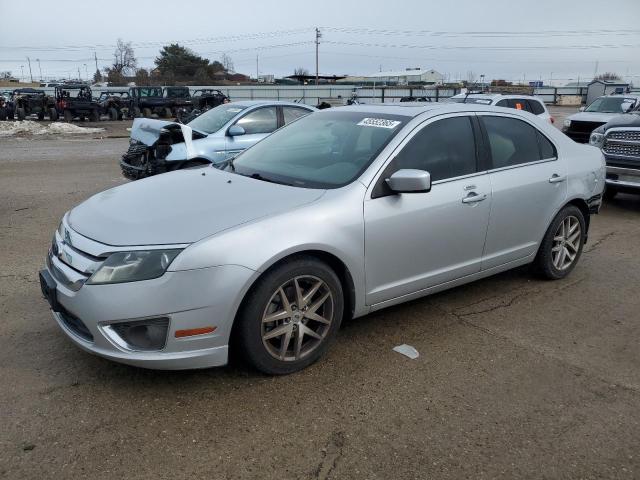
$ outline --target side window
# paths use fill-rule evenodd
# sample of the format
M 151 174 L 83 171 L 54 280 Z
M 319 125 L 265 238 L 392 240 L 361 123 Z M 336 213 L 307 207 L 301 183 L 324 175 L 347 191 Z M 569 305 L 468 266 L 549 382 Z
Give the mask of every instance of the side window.
M 425 127 L 410 140 L 395 158 L 393 172 L 402 169 L 418 169 L 430 172 L 432 181 L 441 180 L 475 173 L 477 169 L 475 140 L 470 117 L 454 117 L 435 122 Z
M 511 108 L 508 101 L 509 100 L 503 99 L 496 103 L 496 106 L 500 107 Z
M 249 113 L 237 121 L 237 125 L 242 126 L 245 130 L 247 134 L 257 134 L 270 133 L 276 130 L 278 125 L 276 107 L 263 107 L 265 108 L 260 108 Z
M 529 103 L 531 107 L 531 112 L 536 115 L 540 115 L 540 114 L 544 113 L 545 109 L 543 105 L 537 100 L 529 99 Z
M 540 149 L 541 158 L 546 159 L 557 158 L 557 154 L 556 150 L 554 146 L 543 134 L 536 130 Z
M 528 103 L 526 100 L 522 99 L 511 99 L 509 102 L 512 109 L 520 110 L 529 111 L 528 107 Z
M 283 107 L 284 124 L 286 125 L 294 121 L 299 118 L 307 115 L 312 112 L 302 108 L 292 107 Z
M 481 118 L 486 130 L 488 136 L 493 168 L 500 168 L 522 164 L 540 160 L 540 154 L 536 129 L 527 123 L 517 119 L 505 117 L 483 116 Z

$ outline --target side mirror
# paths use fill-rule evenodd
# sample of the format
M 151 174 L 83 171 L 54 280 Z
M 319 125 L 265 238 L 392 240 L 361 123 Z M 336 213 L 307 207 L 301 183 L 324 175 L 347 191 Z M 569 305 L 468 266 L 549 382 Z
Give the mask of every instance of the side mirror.
M 585 106 L 582 106 L 579 108 L 579 112 L 581 112 L 585 111 L 586 107 Z
M 423 170 L 411 169 L 402 169 L 397 171 L 389 178 L 385 179 L 386 182 L 390 189 L 395 193 L 423 193 L 431 191 L 431 177 L 429 172 Z
M 227 135 L 232 137 L 245 135 L 246 133 L 245 129 L 241 126 L 237 125 L 233 125 L 228 129 L 227 134 Z

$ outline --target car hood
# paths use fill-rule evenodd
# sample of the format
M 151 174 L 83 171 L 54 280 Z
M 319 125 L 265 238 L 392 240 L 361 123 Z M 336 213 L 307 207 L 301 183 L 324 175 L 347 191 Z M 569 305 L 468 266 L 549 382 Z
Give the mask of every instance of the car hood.
M 95 195 L 69 212 L 68 223 L 73 230 L 84 236 L 107 245 L 122 246 L 189 244 L 241 224 L 296 208 L 315 201 L 324 194 L 324 190 L 305 189 L 276 184 L 221 171 L 213 167 L 179 170 L 126 184 Z
M 581 112 L 567 117 L 568 120 L 573 121 L 595 122 L 606 123 L 616 116 L 621 115 L 620 113 L 609 113 L 587 112 Z
M 607 123 L 604 127 L 605 130 L 610 128 L 621 127 L 640 127 L 640 113 L 635 113 L 631 114 L 622 114 L 615 117 Z

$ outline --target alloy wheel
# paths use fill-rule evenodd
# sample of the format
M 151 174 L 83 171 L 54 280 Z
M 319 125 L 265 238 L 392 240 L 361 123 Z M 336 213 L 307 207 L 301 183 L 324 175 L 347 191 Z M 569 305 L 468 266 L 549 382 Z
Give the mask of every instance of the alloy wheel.
M 573 263 L 577 257 L 581 246 L 582 238 L 582 233 L 580 221 L 574 216 L 567 216 L 560 224 L 554 236 L 552 251 L 552 260 L 554 267 L 558 270 L 563 271 L 569 268 Z
M 321 345 L 329 332 L 334 318 L 334 299 L 330 289 L 324 281 L 317 277 L 309 275 L 295 277 L 282 284 L 272 295 L 263 313 L 261 330 L 263 344 L 270 355 L 281 361 L 297 361 L 307 356 Z

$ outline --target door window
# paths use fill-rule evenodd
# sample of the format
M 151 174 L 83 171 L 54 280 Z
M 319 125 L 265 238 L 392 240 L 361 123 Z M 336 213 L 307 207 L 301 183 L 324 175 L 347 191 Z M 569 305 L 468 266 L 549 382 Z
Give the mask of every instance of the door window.
M 276 107 L 263 107 L 249 113 L 238 121 L 237 124 L 245 129 L 246 134 L 261 134 L 270 133 L 276 130 L 278 126 Z
M 471 174 L 477 172 L 476 150 L 473 130 L 470 118 L 465 116 L 445 119 L 433 123 L 425 127 L 412 138 L 395 158 L 393 162 L 393 171 L 404 169 L 416 169 L 429 171 L 432 181 L 441 180 Z
M 302 108 L 294 107 L 288 107 L 284 106 L 283 109 L 284 124 L 286 125 L 296 120 L 301 117 L 302 117 L 311 113 L 310 111 Z
M 486 130 L 489 142 L 493 168 L 502 168 L 537 161 L 541 159 L 540 150 L 538 144 L 537 130 L 526 122 L 517 119 L 505 117 L 481 116 Z
M 531 112 L 536 115 L 544 114 L 545 110 L 545 109 L 541 102 L 537 101 L 538 100 L 529 99 L 528 101 L 531 107 Z
M 557 158 L 556 150 L 553 144 L 541 133 L 537 130 L 538 141 L 540 148 L 541 159 L 548 159 Z

